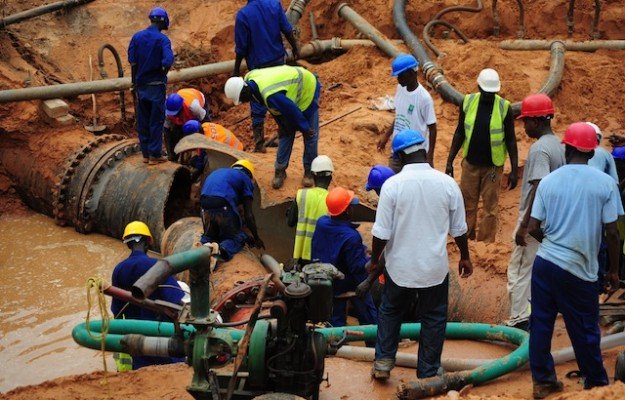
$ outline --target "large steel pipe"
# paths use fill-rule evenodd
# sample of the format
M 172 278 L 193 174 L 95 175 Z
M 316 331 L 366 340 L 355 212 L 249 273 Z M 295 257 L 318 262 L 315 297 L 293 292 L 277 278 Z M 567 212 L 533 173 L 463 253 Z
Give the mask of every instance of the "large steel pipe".
M 48 13 L 54 12 L 62 9 L 71 8 L 92 2 L 93 0 L 65 0 L 32 9 L 14 14 L 0 20 L 0 29 L 2 29 L 9 25 L 21 22 L 25 20 L 39 16 Z
M 557 42 L 562 43 L 564 47 L 567 51 L 578 51 L 593 52 L 600 49 L 621 50 L 625 50 L 625 40 L 599 40 L 578 42 L 572 41 L 535 40 L 507 40 L 500 42 L 499 47 L 505 50 L 549 50 L 553 44 Z
M 363 34 L 376 44 L 380 49 L 390 57 L 394 57 L 399 54 L 398 49 L 390 42 L 388 38 L 362 17 L 347 4 L 342 2 L 337 8 L 338 15 L 350 22 Z
M 131 86 L 130 77 L 118 78 L 62 84 L 57 85 L 33 87 L 0 91 L 0 103 L 44 99 L 62 98 L 88 94 L 128 90 Z M 233 60 L 187 68 L 175 71 L 171 71 L 168 75 L 168 83 L 174 83 L 202 78 L 223 73 L 230 73 L 234 66 L 234 60 Z M 300 50 L 300 57 L 305 58 L 317 55 L 329 51 L 346 50 L 354 46 L 373 46 L 372 42 L 364 40 L 343 40 L 338 38 L 328 40 L 314 41 L 303 46 Z M 246 68 L 244 61 L 241 68 Z

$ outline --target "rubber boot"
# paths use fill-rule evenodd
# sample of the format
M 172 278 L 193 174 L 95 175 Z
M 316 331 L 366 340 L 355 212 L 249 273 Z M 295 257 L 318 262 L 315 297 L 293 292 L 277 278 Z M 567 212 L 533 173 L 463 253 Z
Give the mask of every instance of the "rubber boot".
M 272 185 L 273 189 L 278 189 L 282 187 L 287 176 L 286 171 L 285 169 L 276 169 L 275 172 L 274 177 L 272 181 Z
M 264 125 L 265 124 L 261 123 L 259 124 L 253 125 L 252 130 L 253 130 L 253 134 L 255 145 L 254 152 L 262 153 L 266 153 L 264 134 Z

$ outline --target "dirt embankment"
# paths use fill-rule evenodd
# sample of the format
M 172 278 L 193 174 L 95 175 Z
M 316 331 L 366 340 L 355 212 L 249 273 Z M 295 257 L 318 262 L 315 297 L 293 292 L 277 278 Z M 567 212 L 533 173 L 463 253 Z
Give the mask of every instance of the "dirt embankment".
M 104 43 L 113 43 L 125 60 L 126 46 L 132 34 L 147 25 L 147 12 L 156 3 L 125 0 L 99 0 L 74 10 L 50 14 L 0 30 L 0 89 L 80 81 L 89 78 L 89 54 L 93 59 L 94 76 L 98 76 L 96 58 L 98 47 Z M 356 48 L 338 57 L 299 62 L 318 74 L 325 88 L 322 95 L 320 118 L 322 122 L 361 105 L 360 110 L 321 129 L 319 151 L 333 158 L 336 170 L 334 184 L 354 189 L 365 202 L 375 203 L 375 196 L 364 192 L 364 184 L 370 165 L 386 162 L 389 153 L 374 150 L 378 138 L 392 123 L 393 113 L 366 109 L 371 99 L 394 93 L 396 82 L 390 75 L 390 60 L 375 48 Z M 453 37 L 445 41 L 437 29 L 433 41 L 448 55 L 436 61 L 444 68 L 447 79 L 459 90 L 466 93 L 476 90 L 475 78 L 481 68 L 494 67 L 499 71 L 503 82 L 501 95 L 516 102 L 540 87 L 549 70 L 549 52 L 516 52 L 500 50 L 497 46 L 499 39 L 514 39 L 517 31 L 517 9 L 514 2 L 499 2 L 501 38 L 492 37 L 491 1 L 484 1 L 484 11 L 476 14 L 450 13 L 443 18 L 455 24 L 471 38 L 471 43 L 462 44 Z M 619 111 L 625 86 L 625 57 L 622 52 L 602 50 L 592 53 L 567 52 L 563 80 L 554 97 L 556 108 L 555 129 L 560 135 L 569 123 L 581 120 L 595 121 L 606 133 L 625 133 L 625 114 Z M 172 23 L 169 33 L 178 57 L 177 68 L 233 58 L 233 15 L 245 2 L 241 0 L 187 1 L 164 0 L 160 3 L 170 12 Z M 45 384 L 38 388 L 25 388 L 0 398 L 101 398 L 124 395 L 135 398 L 187 398 L 183 388 L 191 374 L 184 367 L 158 367 L 109 379 L 109 388 L 99 385 L 100 375 L 68 378 Z M 52 172 L 59 160 L 53 155 L 84 137 L 83 126 L 92 118 L 90 95 L 67 99 L 77 123 L 61 130 L 40 117 L 37 101 L 0 104 L 0 147 L 19 142 L 20 136 L 46 133 L 32 150 Z M 474 277 L 490 300 L 505 303 L 505 273 L 510 251 L 520 192 L 518 188 L 512 191 L 502 191 L 500 202 L 500 222 L 496 244 L 473 243 L 471 248 L 477 271 Z M 249 113 L 247 105 L 234 107 L 224 99 L 222 90 L 227 74 L 168 87 L 170 91 L 189 85 L 200 88 L 208 94 L 215 122 L 231 128 L 249 147 L 251 140 L 249 119 L 236 124 Z M 537 0 L 525 3 L 526 39 L 566 39 L 566 1 Z M 335 8 L 340 1 L 320 0 L 311 2 L 307 10 L 314 12 L 320 37 L 359 38 L 356 29 L 336 15 Z M 457 107 L 444 102 L 432 89 L 426 86 L 434 98 L 439 131 L 435 157 L 436 168 L 443 169 L 457 120 Z M 392 21 L 392 0 L 353 0 L 350 5 L 390 38 L 399 38 Z M 623 39 L 625 5 L 619 0 L 602 1 L 600 28 L 601 39 Z M 120 121 L 117 93 L 96 95 L 101 122 L 109 126 L 109 132 L 134 135 L 131 121 Z M 445 6 L 458 5 L 458 0 L 408 2 L 407 15 L 411 27 L 420 36 L 424 25 Z M 27 212 L 12 186 L 12 178 L 5 173 L 0 161 L 0 213 Z M 275 198 L 291 198 L 300 184 L 302 143 L 297 139 L 286 185 L 279 191 L 267 190 Z M 576 2 L 574 40 L 585 40 L 589 37 L 594 2 Z M 564 394 L 561 398 L 622 398 L 623 385 L 589 392 Z M 259 157 L 259 184 L 268 188 L 272 176 L 275 149 Z M 41 0 L 2 2 L 6 15 L 41 5 Z M 524 162 L 531 141 L 524 135 L 521 123 L 516 125 L 520 162 Z M 308 19 L 302 18 L 301 42 L 311 39 Z M 509 394 L 508 385 L 502 385 L 488 396 Z M 112 77 L 115 68 L 107 53 L 106 67 Z M 266 132 L 269 137 L 275 132 L 275 124 L 268 120 Z M 163 381 L 177 382 L 178 389 L 164 388 Z M 126 94 L 129 118 L 133 115 L 130 95 Z M 527 384 L 529 375 L 517 376 Z M 58 140 L 45 140 L 53 133 Z M 129 74 L 129 66 L 124 62 L 125 73 Z M 451 245 L 452 259 L 457 256 Z M 460 171 L 458 156 L 456 170 Z

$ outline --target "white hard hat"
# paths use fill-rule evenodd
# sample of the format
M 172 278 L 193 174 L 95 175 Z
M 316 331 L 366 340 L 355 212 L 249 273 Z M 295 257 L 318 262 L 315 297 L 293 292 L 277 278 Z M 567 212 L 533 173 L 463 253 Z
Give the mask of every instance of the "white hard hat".
M 242 90 L 246 85 L 244 79 L 240 77 L 232 77 L 227 80 L 225 85 L 224 90 L 225 95 L 233 101 L 235 105 L 240 104 L 240 95 Z
M 498 74 L 495 70 L 490 68 L 486 68 L 481 71 L 478 76 L 477 81 L 478 84 L 481 89 L 486 92 L 495 93 L 499 92 L 501 86 L 500 79 Z
M 311 168 L 311 172 L 316 174 L 322 172 L 333 172 L 334 170 L 333 164 L 331 159 L 326 155 L 319 155 L 312 161 Z
M 591 122 L 586 122 L 586 124 L 590 125 L 595 131 L 597 138 L 598 141 L 601 142 L 603 135 L 601 129 L 595 124 Z

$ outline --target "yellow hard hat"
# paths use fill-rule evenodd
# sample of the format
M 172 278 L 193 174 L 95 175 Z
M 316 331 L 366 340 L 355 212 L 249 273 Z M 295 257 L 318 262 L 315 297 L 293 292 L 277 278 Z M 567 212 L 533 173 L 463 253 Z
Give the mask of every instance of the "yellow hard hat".
M 250 160 L 246 159 L 241 159 L 237 161 L 230 167 L 240 166 L 244 168 L 250 172 L 252 176 L 252 178 L 255 178 L 255 167 L 253 163 Z
M 128 243 L 129 241 L 136 240 L 136 236 L 141 236 L 148 237 L 151 243 L 152 237 L 151 233 L 148 227 L 144 222 L 138 221 L 133 221 L 128 224 L 125 228 L 122 239 L 124 243 Z

